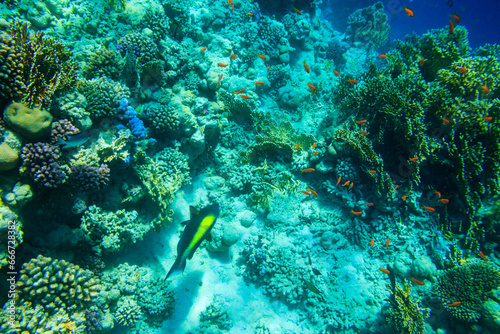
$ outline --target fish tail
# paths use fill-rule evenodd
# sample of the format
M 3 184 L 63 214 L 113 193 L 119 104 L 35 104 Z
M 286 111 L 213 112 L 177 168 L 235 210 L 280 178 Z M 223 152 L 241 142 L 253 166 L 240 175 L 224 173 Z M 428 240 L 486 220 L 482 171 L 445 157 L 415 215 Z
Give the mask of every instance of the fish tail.
M 173 274 L 181 273 L 184 271 L 186 264 L 186 260 L 185 258 L 182 262 L 180 258 L 177 258 L 176 260 L 170 269 L 165 279 L 166 280 Z

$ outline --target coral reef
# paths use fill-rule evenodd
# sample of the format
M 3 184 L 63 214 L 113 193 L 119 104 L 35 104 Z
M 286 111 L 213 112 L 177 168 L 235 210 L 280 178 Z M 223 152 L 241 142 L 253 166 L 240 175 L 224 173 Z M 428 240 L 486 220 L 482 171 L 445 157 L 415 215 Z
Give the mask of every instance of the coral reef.
M 397 283 L 393 288 L 390 284 L 386 287 L 391 291 L 391 295 L 389 298 L 391 305 L 390 313 L 388 317 L 388 320 L 398 332 L 406 332 L 412 334 L 426 334 L 426 329 L 424 320 L 429 317 L 430 311 L 429 309 L 421 308 L 419 300 L 415 301 L 411 295 L 412 288 L 411 285 L 405 282 L 403 290 Z
M 71 181 L 77 190 L 78 189 L 82 190 L 85 192 L 98 190 L 104 188 L 109 182 L 110 170 L 106 164 L 101 164 L 100 166 L 82 165 L 75 165 L 71 166 L 71 173 L 70 177 Z
M 59 165 L 58 160 L 60 157 L 60 151 L 58 147 L 47 143 L 27 143 L 22 149 L 21 158 L 23 161 L 23 167 L 32 179 L 34 183 L 42 187 L 51 188 L 56 188 L 65 182 L 68 177 L 69 171 L 66 165 Z
M 141 319 L 143 315 L 140 307 L 135 300 L 122 298 L 118 303 L 118 307 L 115 313 L 115 318 L 120 325 L 127 326 L 132 326 Z
M 497 266 L 492 265 L 485 262 L 468 261 L 462 265 L 447 270 L 439 276 L 437 284 L 437 289 L 442 300 L 446 305 L 450 305 L 456 302 L 462 302 L 458 307 L 446 306 L 446 309 L 455 317 L 466 322 L 476 322 L 483 316 L 483 304 L 488 301 L 490 291 L 500 288 L 500 272 Z
M 357 10 L 348 17 L 348 26 L 345 39 L 355 45 L 367 48 L 377 48 L 384 45 L 387 42 L 390 28 L 388 22 L 388 18 L 384 11 L 384 4 L 380 1 L 370 6 Z
M 106 77 L 101 77 L 88 80 L 80 80 L 78 84 L 78 89 L 81 94 L 84 95 L 87 101 L 87 110 L 92 110 L 89 116 L 93 119 L 96 119 L 104 117 L 117 116 L 117 107 L 121 99 L 130 97 L 130 92 L 127 87 Z
M 94 52 L 87 63 L 82 70 L 82 74 L 85 79 L 91 79 L 101 77 L 106 77 L 113 80 L 118 80 L 122 71 L 122 63 L 118 57 L 115 51 L 103 47 Z

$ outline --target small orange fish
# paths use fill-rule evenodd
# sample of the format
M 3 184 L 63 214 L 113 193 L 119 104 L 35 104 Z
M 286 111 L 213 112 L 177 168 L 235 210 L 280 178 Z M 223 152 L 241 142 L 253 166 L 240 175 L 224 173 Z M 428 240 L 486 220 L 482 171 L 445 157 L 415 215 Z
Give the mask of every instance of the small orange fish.
M 253 84 L 256 85 L 263 85 L 266 84 L 262 81 L 257 81 Z
M 412 281 L 416 284 L 422 286 L 424 285 L 424 283 L 414 278 L 411 278 L 411 282 Z
M 403 201 L 406 201 L 407 199 L 407 195 L 404 195 L 402 198 Z
M 307 83 L 307 84 L 309 88 L 313 94 L 313 96 L 316 95 L 316 87 L 313 85 L 309 83 Z
M 341 181 L 341 177 L 338 177 L 338 179 L 336 185 L 337 187 Z
M 394 191 L 396 191 L 399 187 L 399 185 L 396 185 L 393 190 Z
M 413 157 L 409 159 L 409 161 L 414 162 L 418 161 L 420 159 L 417 157 Z
M 423 209 L 427 210 L 429 212 L 435 212 L 435 209 L 431 207 L 427 206 L 423 206 Z
M 449 125 L 450 121 L 444 117 L 442 117 L 443 125 Z
M 456 307 L 460 305 L 462 303 L 459 301 L 445 305 L 448 307 Z
M 372 174 L 376 174 L 378 172 L 375 170 L 368 170 L 368 173 Z
M 387 249 L 389 248 L 390 239 L 388 237 L 385 244 Z
M 268 65 L 267 70 L 270 70 L 270 65 Z
M 314 144 L 313 142 L 312 149 L 315 149 L 316 145 L 316 141 Z
M 404 5 L 404 10 L 407 15 L 407 16 L 411 17 L 415 16 L 414 15 L 413 11 L 405 6 Z
M 358 124 L 366 124 L 367 122 L 367 120 L 360 120 L 355 122 Z
M 307 26 L 303 26 L 302 28 L 307 30 L 311 29 Z
M 493 118 L 490 116 L 484 116 L 483 119 L 487 122 L 491 122 Z
M 376 58 L 380 59 L 384 59 L 387 58 L 387 55 L 383 54 L 381 54 Z
M 449 203 L 449 199 L 448 199 L 443 198 L 439 200 L 444 204 L 448 204 Z
M 260 59 L 265 60 L 267 59 L 267 57 L 263 55 L 257 54 Z
M 363 212 L 361 211 L 358 212 L 351 210 L 351 213 L 355 215 L 362 215 Z
M 488 88 L 486 84 L 480 87 L 481 89 L 481 91 L 483 95 L 487 95 L 488 94 L 490 90 L 489 87 Z
M 310 69 L 308 65 L 307 65 L 305 61 L 303 61 L 304 70 L 308 73 L 310 73 Z
M 342 187 L 343 187 L 349 184 L 351 182 L 349 180 L 347 181 L 343 184 L 342 183 Z
M 424 65 L 426 61 L 424 60 L 426 59 L 422 58 L 419 60 L 419 65 L 422 66 Z
M 295 149 L 299 148 L 301 144 L 302 143 L 298 142 L 295 147 Z
M 234 4 L 233 0 L 228 0 L 228 2 L 227 0 L 228 4 L 232 6 L 231 9 L 232 11 L 234 8 Z
M 242 98 L 245 99 L 252 99 L 248 96 L 246 95 L 238 95 Z
M 450 22 L 448 29 L 450 34 L 453 34 L 454 32 L 455 25 L 454 24 L 452 19 L 450 19 L 449 24 Z
M 249 12 L 245 14 L 249 17 L 250 17 L 254 15 L 253 13 Z
M 365 203 L 362 205 L 370 206 L 374 206 L 374 203 L 368 202 L 370 203 Z
M 311 193 L 306 191 L 300 190 L 298 191 L 306 195 L 311 195 Z
M 353 183 L 352 181 L 349 185 L 349 188 L 347 189 L 351 190 L 354 184 Z
M 233 94 L 240 94 L 244 92 L 245 90 L 245 88 L 242 89 L 238 91 L 233 91 Z
M 218 84 L 217 82 L 216 89 L 218 87 L 220 83 L 223 76 L 223 74 L 221 74 L 218 79 Z
M 386 269 L 382 268 L 379 268 L 379 270 L 385 274 L 390 274 L 390 271 Z
M 305 188 L 310 192 L 312 192 L 310 193 L 317 197 L 318 195 L 319 194 L 315 191 L 309 188 Z
M 352 85 L 356 85 L 357 84 L 357 80 L 353 79 L 348 79 L 348 82 L 352 84 Z
M 307 168 L 305 169 L 301 169 L 301 172 L 312 172 L 316 170 L 313 168 Z
M 294 7 L 293 8 L 292 7 L 293 11 L 299 15 L 303 14 L 302 13 L 300 10 Z
M 375 242 L 375 241 L 373 238 L 370 242 L 370 246 L 373 247 Z
M 206 51 L 207 47 L 206 46 L 204 47 L 200 50 L 200 53 L 204 53 L 202 52 Z
M 467 72 L 467 69 L 463 66 L 457 69 L 459 73 L 464 74 L 468 73 Z
M 360 133 L 363 135 L 367 135 L 368 133 L 368 131 L 364 130 L 360 130 Z
M 220 67 L 227 67 L 228 65 L 229 64 L 218 63 L 216 64 Z
M 451 15 L 452 17 L 455 22 L 455 23 L 459 23 L 461 19 L 461 16 L 459 15 L 455 12 L 452 14 Z
M 237 56 L 236 54 L 232 54 L 231 53 L 230 58 L 234 60 L 235 58 L 236 60 Z
M 482 259 L 487 262 L 489 262 L 489 260 L 484 254 L 482 251 L 479 251 L 479 254 Z
M 338 70 L 334 70 L 334 75 L 338 77 L 340 73 L 339 72 Z
M 312 156 L 316 156 L 318 152 L 319 151 L 314 151 Z
M 439 197 L 437 198 L 441 198 L 441 193 L 438 191 L 434 191 L 434 195 L 435 194 Z

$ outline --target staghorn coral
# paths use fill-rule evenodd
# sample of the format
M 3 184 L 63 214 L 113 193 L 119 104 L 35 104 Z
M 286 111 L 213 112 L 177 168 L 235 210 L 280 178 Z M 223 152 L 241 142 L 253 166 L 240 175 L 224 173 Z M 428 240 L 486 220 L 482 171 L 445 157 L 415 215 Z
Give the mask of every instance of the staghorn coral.
M 455 317 L 463 321 L 470 322 L 476 322 L 483 316 L 483 304 L 489 300 L 488 295 L 491 291 L 500 288 L 500 272 L 497 266 L 485 262 L 465 261 L 463 264 L 447 270 L 438 277 L 437 290 L 444 304 L 451 304 L 459 301 L 462 303 L 457 307 L 450 307 L 446 306 L 446 309 Z
M 117 113 L 117 107 L 121 99 L 130 97 L 130 92 L 127 87 L 106 77 L 101 77 L 96 79 L 86 80 L 80 80 L 78 84 L 78 89 L 81 94 L 84 95 L 87 101 L 87 110 L 93 110 L 89 117 L 96 119 L 103 117 L 115 116 Z
M 419 300 L 415 301 L 411 295 L 412 288 L 411 285 L 405 282 L 403 290 L 397 283 L 394 288 L 390 285 L 387 285 L 388 290 L 392 292 L 389 298 L 392 306 L 387 320 L 391 323 L 398 332 L 413 334 L 425 334 L 426 332 L 425 324 L 424 320 L 429 317 L 430 311 L 429 309 L 421 308 Z
M 99 281 L 91 271 L 82 269 L 78 266 L 63 260 L 58 260 L 40 255 L 36 258 L 32 259 L 23 265 L 20 271 L 20 276 L 17 285 L 16 293 L 18 301 L 27 301 L 43 305 L 48 309 L 61 308 L 69 308 L 74 305 L 77 309 L 81 309 L 95 298 L 98 294 L 101 288 Z
M 107 77 L 113 80 L 118 80 L 122 71 L 123 63 L 119 59 L 115 51 L 102 47 L 92 54 L 89 60 L 83 68 L 82 70 L 82 74 L 85 79 L 89 79 L 101 77 Z
M 388 18 L 384 11 L 384 4 L 380 1 L 370 6 L 357 10 L 348 17 L 346 35 L 346 39 L 353 44 L 360 44 L 360 46 L 367 48 L 377 48 L 384 45 L 388 39 L 390 27 L 388 23 Z

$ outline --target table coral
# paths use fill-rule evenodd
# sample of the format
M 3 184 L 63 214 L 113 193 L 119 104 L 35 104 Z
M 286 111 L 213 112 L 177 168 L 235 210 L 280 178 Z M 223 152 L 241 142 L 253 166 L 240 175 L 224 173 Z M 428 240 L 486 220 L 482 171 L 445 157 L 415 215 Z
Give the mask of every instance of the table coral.
M 483 304 L 488 301 L 490 291 L 500 288 L 500 272 L 497 266 L 485 262 L 467 261 L 463 265 L 459 265 L 454 268 L 446 270 L 440 275 L 437 285 L 437 289 L 444 304 L 448 305 L 457 302 L 462 302 L 456 307 L 446 306 L 446 309 L 455 317 L 463 321 L 470 322 L 477 322 L 483 315 Z

